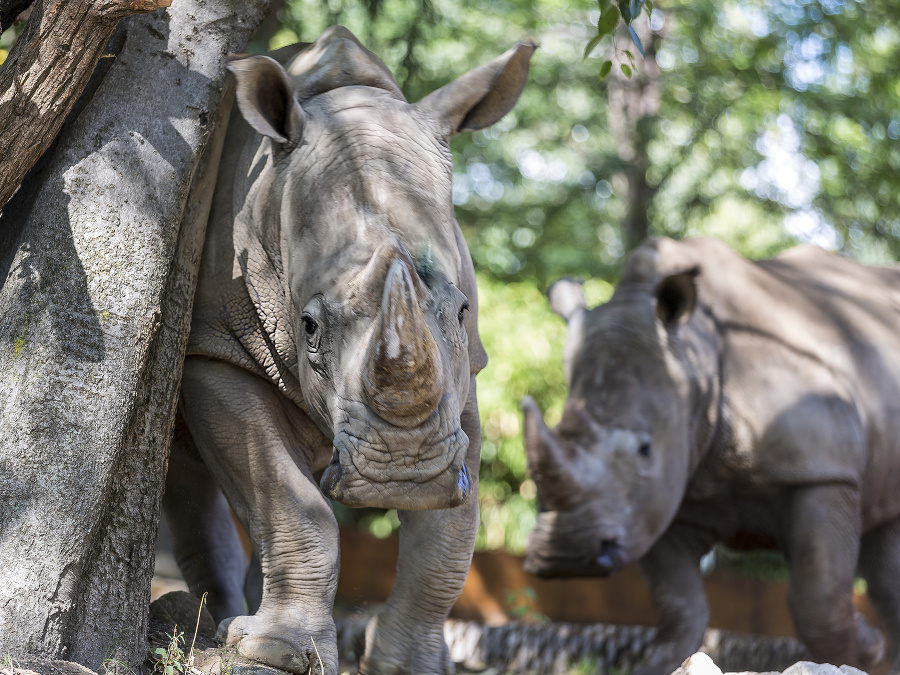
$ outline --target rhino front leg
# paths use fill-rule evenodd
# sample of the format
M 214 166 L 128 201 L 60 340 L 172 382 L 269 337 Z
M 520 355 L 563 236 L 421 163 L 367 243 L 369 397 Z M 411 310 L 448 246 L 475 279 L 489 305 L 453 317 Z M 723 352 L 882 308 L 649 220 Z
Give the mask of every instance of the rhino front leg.
M 640 561 L 639 567 L 647 582 L 658 617 L 657 634 L 645 657 L 635 668 L 634 675 L 670 675 L 683 661 L 700 647 L 709 619 L 709 611 L 699 566 L 700 558 L 711 547 L 711 542 L 675 525 L 669 529 Z
M 860 546 L 861 514 L 858 490 L 852 486 L 834 484 L 798 488 L 792 498 L 788 550 L 791 572 L 789 603 L 798 634 L 816 661 L 852 665 L 866 671 L 882 659 L 884 652 L 884 638 L 854 609 L 852 589 Z
M 218 637 L 247 657 L 294 673 L 306 673 L 320 656 L 322 674 L 337 674 L 336 633 L 332 613 L 338 570 L 338 529 L 331 507 L 314 482 L 309 467 L 320 436 L 303 414 L 285 400 L 273 386 L 253 374 L 220 361 L 194 357 L 186 359 L 182 388 L 184 415 L 202 457 L 220 485 L 239 520 L 247 530 L 260 559 L 263 575 L 262 603 L 254 616 L 239 616 L 220 625 Z
M 386 606 L 367 626 L 365 652 L 360 662 L 360 674 L 366 675 L 435 674 L 449 675 L 455 671 L 444 638 L 443 629 L 448 614 L 461 592 L 470 567 L 478 525 L 477 486 L 481 444 L 480 428 L 473 376 L 468 400 L 461 417 L 461 425 L 469 439 L 467 466 L 473 481 L 473 492 L 464 504 L 452 509 L 399 513 L 401 523 L 399 553 L 396 582 Z

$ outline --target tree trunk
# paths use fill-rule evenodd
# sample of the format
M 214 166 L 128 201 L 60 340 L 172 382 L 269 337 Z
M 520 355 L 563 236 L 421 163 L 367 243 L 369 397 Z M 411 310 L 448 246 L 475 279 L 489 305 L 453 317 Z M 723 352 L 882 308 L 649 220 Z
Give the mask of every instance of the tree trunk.
M 0 421 L 0 654 L 33 654 L 76 661 L 96 670 L 109 658 L 137 668 L 146 655 L 146 623 L 161 491 L 199 256 L 228 105 L 222 106 L 225 54 L 243 49 L 264 14 L 267 0 L 178 0 L 169 11 L 123 20 L 124 47 L 76 119 L 67 124 L 51 152 L 31 174 L 0 216 Z
M 131 14 L 153 11 L 171 5 L 171 0 L 46 0 L 36 3 L 25 32 L 20 36 L 0 73 L 0 168 L 0 210 L 4 206 L 21 182 L 27 172 L 54 140 L 73 105 L 84 89 L 105 46 L 120 19 Z

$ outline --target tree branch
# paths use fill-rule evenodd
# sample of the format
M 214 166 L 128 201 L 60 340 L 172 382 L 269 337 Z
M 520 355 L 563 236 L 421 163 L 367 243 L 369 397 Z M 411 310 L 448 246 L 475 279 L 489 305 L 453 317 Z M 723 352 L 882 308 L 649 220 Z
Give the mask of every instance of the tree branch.
M 172 0 L 43 0 L 36 3 L 26 30 L 17 40 L 9 57 L 0 72 L 0 210 L 5 205 L 30 169 L 56 137 L 67 115 L 83 90 L 119 20 L 128 15 L 153 11 L 171 5 Z M 0 0 L 2 10 L 13 6 L 18 0 Z

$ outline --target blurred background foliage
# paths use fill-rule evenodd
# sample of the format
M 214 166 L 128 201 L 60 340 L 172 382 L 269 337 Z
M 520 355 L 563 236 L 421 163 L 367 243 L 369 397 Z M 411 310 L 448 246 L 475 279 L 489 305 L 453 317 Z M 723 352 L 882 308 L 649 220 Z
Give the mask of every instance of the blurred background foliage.
M 454 203 L 479 273 L 481 335 L 492 361 L 478 382 L 484 439 L 480 492 L 483 519 L 477 546 L 522 551 L 534 517 L 534 487 L 526 476 L 519 407 L 520 397 L 529 392 L 548 412 L 548 422 L 558 419 L 565 393 L 561 361 L 565 326 L 548 308 L 541 293 L 556 276 L 586 277 L 592 304 L 608 298 L 625 253 L 648 235 L 721 237 L 749 257 L 768 256 L 797 243 L 810 242 L 873 264 L 894 261 L 900 251 L 900 5 L 892 0 L 657 0 L 650 19 L 645 12 L 632 22 L 647 55 L 640 59 L 624 24 L 583 52 L 598 33 L 601 0 L 275 0 L 276 10 L 250 47 L 257 52 L 298 41 L 311 41 L 328 25 L 342 22 L 383 58 L 412 102 L 510 47 L 517 39 L 532 38 L 541 46 L 533 58 L 530 81 L 515 110 L 492 128 L 454 138 Z M 399 525 L 395 513 L 337 511 L 340 519 L 358 521 L 382 537 Z M 15 27 L 0 36 L 0 60 L 20 29 Z M 620 65 L 633 63 L 626 51 L 636 52 L 632 77 L 625 77 Z M 601 79 L 607 59 L 614 61 L 608 77 Z

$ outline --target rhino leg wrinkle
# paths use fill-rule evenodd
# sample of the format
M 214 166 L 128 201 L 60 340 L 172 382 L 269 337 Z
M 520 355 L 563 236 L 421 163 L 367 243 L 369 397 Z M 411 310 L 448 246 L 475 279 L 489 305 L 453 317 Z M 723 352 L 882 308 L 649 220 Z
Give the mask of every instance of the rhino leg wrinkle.
M 315 42 L 230 62 L 236 81 L 236 107 L 228 131 L 202 258 L 182 387 L 181 413 L 190 439 L 174 451 L 194 448 L 208 470 L 191 475 L 219 487 L 251 538 L 264 580 L 259 608 L 252 616 L 230 616 L 242 603 L 240 579 L 224 580 L 222 570 L 242 570 L 233 563 L 236 547 L 212 536 L 196 539 L 184 574 L 193 593 L 212 592 L 220 640 L 250 658 L 297 674 L 315 670 L 335 675 L 338 665 L 332 609 L 338 574 L 338 532 L 329 497 L 351 506 L 397 508 L 400 513 L 400 561 L 396 585 L 384 609 L 370 621 L 360 667 L 362 673 L 450 673 L 453 669 L 443 637 L 443 623 L 467 576 L 476 533 L 480 432 L 474 378 L 487 362 L 477 329 L 475 271 L 452 209 L 450 136 L 492 125 L 513 107 L 526 81 L 533 44 L 525 41 L 415 103 L 408 103 L 387 67 L 344 27 L 328 28 Z M 194 500 L 193 522 L 223 522 L 224 499 Z M 167 517 L 179 517 L 178 499 L 166 499 Z
M 718 240 L 649 240 L 631 254 L 610 302 L 589 310 L 579 284 L 563 279 L 549 289 L 550 304 L 569 324 L 565 363 L 569 394 L 559 426 L 549 429 L 533 399 L 524 401 L 526 451 L 542 509 L 528 545 L 526 569 L 541 576 L 604 576 L 636 560 L 646 579 L 660 620 L 655 640 L 637 673 L 668 675 L 700 646 L 709 615 L 699 568 L 700 558 L 719 541 L 734 548 L 771 547 L 783 551 L 791 570 L 789 602 L 797 633 L 814 660 L 868 669 L 887 656 L 895 674 L 900 633 L 900 447 L 900 268 L 867 267 L 811 246 L 790 250 L 771 260 L 747 261 Z M 853 608 L 853 582 L 858 569 L 887 634 L 887 640 Z

